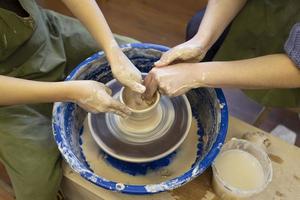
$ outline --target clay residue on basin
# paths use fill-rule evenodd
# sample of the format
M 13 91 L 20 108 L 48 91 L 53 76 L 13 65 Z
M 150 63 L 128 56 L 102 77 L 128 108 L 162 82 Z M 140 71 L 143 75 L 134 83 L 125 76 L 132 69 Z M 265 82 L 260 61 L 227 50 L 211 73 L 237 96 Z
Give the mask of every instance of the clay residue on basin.
M 123 172 L 117 169 L 112 166 L 105 160 L 104 155 L 101 151 L 96 143 L 91 136 L 90 131 L 88 127 L 87 120 L 85 120 L 84 125 L 84 129 L 82 135 L 82 149 L 85 156 L 86 160 L 90 166 L 94 173 L 106 179 L 118 182 L 122 182 L 126 184 L 153 184 L 158 183 L 169 180 L 176 177 L 181 175 L 190 169 L 192 165 L 195 161 L 197 156 L 197 148 L 198 140 L 197 127 L 197 123 L 194 118 L 188 135 L 183 144 L 178 149 L 176 154 L 171 163 L 166 167 L 158 169 L 159 170 L 150 171 L 145 175 L 139 175 L 133 176 L 129 174 Z
M 274 162 L 280 164 L 282 164 L 284 162 L 279 156 L 272 154 L 268 154 L 269 158 Z

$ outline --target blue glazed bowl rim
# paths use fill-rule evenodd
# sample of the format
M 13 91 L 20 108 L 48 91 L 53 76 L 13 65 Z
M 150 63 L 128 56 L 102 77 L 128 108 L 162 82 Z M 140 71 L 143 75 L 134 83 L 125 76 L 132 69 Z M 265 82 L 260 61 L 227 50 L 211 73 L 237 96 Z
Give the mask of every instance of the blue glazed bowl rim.
M 219 131 L 215 140 L 211 148 L 203 159 L 192 167 L 187 172 L 180 176 L 161 183 L 148 185 L 132 185 L 120 183 L 108 180 L 93 173 L 87 169 L 85 165 L 81 163 L 73 152 L 68 148 L 63 148 L 68 146 L 61 133 L 61 128 L 57 125 L 59 120 L 56 115 L 57 111 L 64 105 L 60 102 L 55 103 L 53 109 L 52 127 L 55 140 L 61 153 L 65 159 L 70 165 L 72 169 L 78 173 L 84 178 L 96 185 L 112 191 L 117 191 L 130 194 L 151 194 L 174 189 L 190 181 L 205 171 L 212 163 L 218 154 L 225 140 L 228 127 L 228 109 L 224 94 L 221 89 L 215 88 L 216 95 L 220 105 L 221 120 L 219 126 Z M 123 48 L 130 48 L 153 49 L 164 52 L 170 49 L 168 47 L 161 45 L 145 43 L 134 43 L 120 46 Z M 89 63 L 102 57 L 104 52 L 99 52 L 94 54 L 79 64 L 69 75 L 66 79 L 66 81 L 70 80 L 83 68 Z M 74 165 L 74 159 L 76 163 Z

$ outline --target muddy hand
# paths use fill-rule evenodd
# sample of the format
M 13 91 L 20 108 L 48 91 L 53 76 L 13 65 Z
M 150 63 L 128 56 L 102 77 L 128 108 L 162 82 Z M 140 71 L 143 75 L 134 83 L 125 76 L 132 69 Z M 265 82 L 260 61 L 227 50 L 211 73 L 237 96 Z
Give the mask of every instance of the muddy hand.
M 202 60 L 207 52 L 202 46 L 196 39 L 192 39 L 175 47 L 174 47 L 163 54 L 160 59 L 155 64 L 156 67 L 163 67 L 171 64 L 175 61 L 194 62 L 198 62 Z
M 114 76 L 120 83 L 134 91 L 139 93 L 143 93 L 145 92 L 145 88 L 142 84 L 142 77 L 141 73 L 131 62 L 126 56 L 123 52 L 121 52 L 116 55 L 114 59 L 110 61 L 112 72 Z
M 87 111 L 92 113 L 107 112 L 112 112 L 119 115 L 123 117 L 126 117 L 131 114 L 131 113 L 127 106 L 112 98 L 111 95 L 112 91 L 107 87 L 103 84 L 95 81 L 73 81 L 74 98 L 74 102 Z
M 182 64 L 171 65 L 161 68 L 153 68 L 145 79 L 144 83 L 146 87 L 145 98 L 150 99 L 158 89 L 161 94 L 169 96 L 176 96 L 181 95 L 185 93 L 191 89 L 201 86 L 198 80 L 197 74 L 195 74 L 193 69 L 195 64 L 188 64 L 180 63 Z

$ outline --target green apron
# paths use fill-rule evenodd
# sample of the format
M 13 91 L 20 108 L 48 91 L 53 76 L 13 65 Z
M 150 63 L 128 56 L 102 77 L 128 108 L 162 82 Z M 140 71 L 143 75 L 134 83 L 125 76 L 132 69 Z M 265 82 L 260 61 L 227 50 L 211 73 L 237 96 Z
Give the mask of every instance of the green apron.
M 21 17 L 13 12 L 0 8 L 0 74 L 10 76 L 33 80 L 48 81 L 58 81 L 63 80 L 72 69 L 83 60 L 95 52 L 99 50 L 96 43 L 78 21 L 72 18 L 50 11 L 39 8 L 34 0 L 20 0 L 21 5 L 25 11 L 29 14 L 29 17 Z M 24 105 L 0 107 L 0 159 L 4 164 L 12 181 L 17 200 L 52 200 L 56 199 L 57 191 L 59 187 L 62 175 L 60 163 L 61 159 L 52 135 L 51 122 L 52 104 L 38 104 L 36 105 Z M 137 41 L 126 37 L 115 36 L 119 44 L 137 42 Z
M 284 53 L 283 47 L 286 40 L 292 27 L 295 23 L 300 22 L 300 0 L 248 0 L 248 1 L 244 8 L 232 23 L 230 30 L 223 44 L 214 59 L 215 60 L 234 60 L 251 58 L 269 54 Z M 294 89 L 281 89 L 259 90 L 243 90 L 249 97 L 266 106 L 279 107 L 300 107 L 300 88 Z

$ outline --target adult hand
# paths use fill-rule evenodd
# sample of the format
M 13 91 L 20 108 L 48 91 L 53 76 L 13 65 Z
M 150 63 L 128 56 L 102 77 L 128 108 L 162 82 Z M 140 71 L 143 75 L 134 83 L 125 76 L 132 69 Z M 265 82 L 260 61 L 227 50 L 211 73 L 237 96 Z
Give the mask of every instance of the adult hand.
M 92 113 L 107 112 L 112 112 L 124 117 L 128 116 L 131 113 L 127 106 L 114 99 L 111 97 L 112 91 L 107 87 L 103 84 L 95 81 L 87 81 L 83 80 L 85 81 L 74 81 L 70 84 L 72 84 L 71 91 L 72 89 L 72 100 L 85 110 Z
M 144 93 L 146 89 L 142 84 L 142 77 L 141 73 L 132 63 L 127 57 L 121 50 L 117 49 L 114 54 L 110 60 L 111 69 L 114 76 L 120 83 L 129 88 L 133 91 L 140 93 Z
M 201 82 L 199 76 L 199 74 L 195 71 L 198 70 L 196 66 L 194 66 L 198 64 L 184 63 L 179 64 L 171 65 L 166 67 L 158 68 L 153 68 L 149 73 L 147 77 L 145 78 L 144 83 L 146 87 L 145 98 L 150 99 L 158 89 L 163 95 L 172 96 L 178 96 L 185 93 L 191 89 L 201 86 Z
M 163 54 L 160 59 L 155 64 L 156 67 L 163 67 L 169 65 L 175 61 L 180 61 L 197 62 L 201 61 L 204 57 L 207 51 L 202 44 L 196 37 L 193 38 L 186 42 L 176 46 L 164 53 Z

